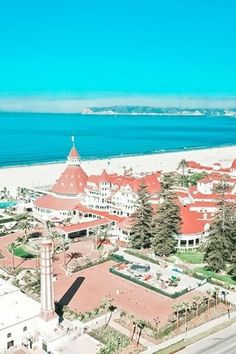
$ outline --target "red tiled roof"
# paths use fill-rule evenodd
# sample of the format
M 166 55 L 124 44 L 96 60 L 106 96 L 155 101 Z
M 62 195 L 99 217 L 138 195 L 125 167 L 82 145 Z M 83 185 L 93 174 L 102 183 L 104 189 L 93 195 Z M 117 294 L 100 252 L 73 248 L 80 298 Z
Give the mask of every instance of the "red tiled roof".
M 99 183 L 99 176 L 95 175 L 91 175 L 89 176 L 88 177 L 88 182 L 90 182 L 94 183 L 98 185 Z
M 187 161 L 187 167 L 190 168 L 201 170 L 211 170 L 214 168 L 207 166 L 203 166 L 200 164 L 194 161 Z
M 103 171 L 101 175 L 99 176 L 99 180 L 100 184 L 102 182 L 109 182 L 109 176 L 104 168 Z
M 105 218 L 101 218 L 103 219 L 91 220 L 93 221 L 82 222 L 77 224 L 60 227 L 60 229 L 64 231 L 65 232 L 74 232 L 83 230 L 98 226 L 110 224 L 111 222 L 112 221 Z
M 188 234 L 201 233 L 204 231 L 204 227 L 208 222 L 209 224 L 209 220 L 206 220 L 200 219 L 200 216 L 198 212 L 192 211 L 189 210 L 189 207 L 181 207 L 180 210 L 180 215 L 182 220 L 181 231 L 182 234 Z
M 125 218 L 117 215 L 112 215 L 108 213 L 110 212 L 99 210 L 95 210 L 91 208 L 86 207 L 80 204 L 79 204 L 73 209 L 78 210 L 84 212 L 90 213 L 97 216 L 101 216 L 101 217 L 109 219 L 116 222 L 122 221 Z
M 73 166 L 69 165 L 62 174 L 53 187 L 51 191 L 58 194 L 67 195 L 77 195 L 84 191 L 84 189 L 87 183 L 88 178 L 86 174 L 80 166 Z
M 217 204 L 214 200 L 213 202 L 209 201 L 198 201 L 194 202 L 195 203 L 189 205 L 189 206 L 191 210 L 191 207 L 203 207 L 201 208 L 208 207 L 217 207 Z
M 175 190 L 175 195 L 176 193 L 177 197 L 180 197 L 185 198 L 189 196 L 188 192 L 186 191 L 181 191 L 177 190 L 176 192 Z
M 34 201 L 34 205 L 38 207 L 47 209 L 56 210 L 72 210 L 79 204 L 78 200 L 74 199 L 71 199 L 59 198 L 52 195 L 46 195 L 38 198 Z

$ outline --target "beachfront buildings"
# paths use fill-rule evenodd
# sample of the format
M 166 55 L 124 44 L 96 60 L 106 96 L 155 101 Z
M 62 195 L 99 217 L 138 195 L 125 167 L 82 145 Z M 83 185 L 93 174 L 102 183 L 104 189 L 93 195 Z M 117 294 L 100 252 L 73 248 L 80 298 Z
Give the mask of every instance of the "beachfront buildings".
M 77 149 L 73 146 L 67 158 L 67 167 L 51 189 L 47 194 L 35 200 L 34 205 L 34 213 L 37 218 L 48 220 L 63 220 L 69 217 L 76 216 L 80 219 L 96 217 L 98 212 L 105 212 L 108 214 L 124 217 L 129 216 L 135 211 L 135 206 L 137 198 L 137 193 L 139 186 L 142 182 L 146 184 L 149 192 L 154 200 L 160 190 L 160 174 L 159 172 L 144 176 L 136 177 L 129 175 L 120 176 L 116 174 L 109 174 L 104 170 L 100 176 L 94 175 L 88 176 L 80 165 L 80 158 Z
M 122 241 L 128 242 L 132 226 L 132 215 L 135 210 L 139 187 L 142 182 L 146 185 L 154 211 L 161 202 L 160 193 L 162 175 L 160 171 L 137 176 L 127 173 L 123 175 L 109 174 L 105 170 L 99 175 L 87 175 L 80 165 L 80 156 L 74 144 L 67 158 L 67 165 L 64 171 L 48 193 L 36 199 L 34 203 L 34 214 L 37 219 L 50 220 L 57 223 L 70 219 L 70 225 L 59 225 L 60 231 L 68 237 L 83 235 L 88 235 L 90 230 L 96 227 L 110 226 L 110 234 Z M 219 197 L 214 188 L 223 180 L 230 186 L 225 198 L 230 202 L 236 202 L 236 159 L 229 168 L 222 168 L 220 164 L 216 163 L 212 166 L 203 166 L 193 161 L 187 162 L 187 173 L 201 172 L 205 170 L 207 174 L 197 182 L 197 185 L 186 188 L 179 187 L 175 189 L 182 219 L 181 233 L 176 236 L 178 249 L 185 249 L 197 248 L 207 236 L 211 222 L 218 208 L 217 204 Z

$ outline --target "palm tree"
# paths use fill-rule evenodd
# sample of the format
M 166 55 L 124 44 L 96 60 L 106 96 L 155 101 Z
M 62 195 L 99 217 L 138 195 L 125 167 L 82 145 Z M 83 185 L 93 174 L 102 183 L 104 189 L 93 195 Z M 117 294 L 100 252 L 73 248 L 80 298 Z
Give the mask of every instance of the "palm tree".
M 66 262 L 66 252 L 69 248 L 70 242 L 68 239 L 62 238 L 60 245 L 63 251 L 63 266 L 65 266 Z
M 196 306 L 196 317 L 198 316 L 199 312 L 199 305 L 203 304 L 202 303 L 202 297 L 200 296 L 196 296 L 192 299 L 194 299 L 194 303 Z
M 184 179 L 185 173 L 185 169 L 188 165 L 186 160 L 184 159 L 183 159 L 179 162 L 178 167 L 178 169 L 182 169 L 182 173 L 181 184 L 183 188 L 184 185 Z
M 213 295 L 215 299 L 215 306 L 216 308 L 218 304 L 217 300 L 219 296 L 220 289 L 217 287 L 215 287 L 213 294 Z
M 27 242 L 28 238 L 28 233 L 29 231 L 32 227 L 31 221 L 28 217 L 27 219 L 21 220 L 18 225 L 19 228 L 24 231 L 25 240 L 25 244 Z
M 67 265 L 72 261 L 70 260 L 76 259 L 82 256 L 80 252 L 75 252 L 77 251 L 73 252 L 72 252 L 69 254 L 70 258 L 66 265 Z
M 99 229 L 98 227 L 94 227 L 91 231 L 91 234 L 90 235 L 94 242 L 94 249 L 97 250 L 97 249 L 98 233 Z
M 133 329 L 131 333 L 131 341 L 135 339 L 134 338 L 136 332 L 138 320 L 136 319 L 135 318 L 133 314 L 132 313 L 129 317 L 132 325 L 133 327 Z
M 5 186 L 1 191 L 0 194 L 1 192 L 1 199 L 7 199 L 8 198 L 10 193 L 9 192 Z
M 173 307 L 176 313 L 176 328 L 178 332 L 179 326 L 179 314 L 183 307 L 181 306 L 183 306 L 182 303 L 177 303 L 173 305 Z
M 61 238 L 61 234 L 59 232 L 55 231 L 50 231 L 48 234 L 49 238 L 52 242 L 52 252 L 54 256 L 55 251 L 56 247 L 55 249 L 55 241 Z
M 139 320 L 137 325 L 139 329 L 139 332 L 137 341 L 137 345 L 138 347 L 139 343 L 142 331 L 144 329 L 145 325 L 145 321 L 141 320 Z
M 15 262 L 14 247 L 14 243 L 12 243 L 11 245 L 10 243 L 9 249 L 12 255 L 12 267 L 14 271 L 15 268 Z
M 207 291 L 208 296 L 207 297 L 207 301 L 208 315 L 209 317 L 210 311 L 210 301 L 212 297 L 212 292 L 209 288 Z
M 187 315 L 188 311 L 190 308 L 191 307 L 189 303 L 187 302 L 183 302 L 182 305 L 182 309 L 184 310 L 185 316 L 185 323 L 184 321 L 185 325 L 185 328 L 187 328 Z
M 98 232 L 99 247 L 97 248 L 99 248 L 104 241 L 109 237 L 108 233 L 109 231 L 109 227 L 110 226 L 106 225 L 105 226 L 104 225 L 102 229 L 101 227 L 98 231 Z
M 106 326 L 108 326 L 111 320 L 113 312 L 115 311 L 117 307 L 112 304 L 110 305 L 109 306 L 110 315 L 108 320 Z

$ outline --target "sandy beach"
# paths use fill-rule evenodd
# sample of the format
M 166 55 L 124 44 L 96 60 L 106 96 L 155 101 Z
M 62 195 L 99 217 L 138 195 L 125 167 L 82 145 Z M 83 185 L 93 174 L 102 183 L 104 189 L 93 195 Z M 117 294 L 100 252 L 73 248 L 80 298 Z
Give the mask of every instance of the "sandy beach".
M 82 168 L 89 174 L 99 174 L 104 168 L 110 173 L 116 172 L 122 174 L 125 166 L 133 169 L 133 173 L 150 172 L 159 170 L 168 171 L 172 171 L 176 169 L 179 161 L 182 159 L 191 160 L 210 166 L 215 162 L 220 162 L 223 167 L 228 167 L 236 157 L 236 146 L 232 146 L 230 147 L 226 147 L 198 150 L 192 150 L 158 154 L 142 155 L 126 157 L 120 157 L 108 159 L 80 161 Z M 66 167 L 66 163 L 56 163 L 52 164 L 48 164 L 25 166 L 20 167 L 0 168 L 0 188 L 20 186 L 31 187 L 48 186 L 54 183 L 55 181 Z

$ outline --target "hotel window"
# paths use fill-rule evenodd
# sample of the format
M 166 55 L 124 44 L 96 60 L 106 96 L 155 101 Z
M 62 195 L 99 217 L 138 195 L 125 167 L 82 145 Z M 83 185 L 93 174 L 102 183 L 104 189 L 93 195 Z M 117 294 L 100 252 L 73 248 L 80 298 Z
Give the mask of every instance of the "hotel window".
M 7 345 L 7 349 L 8 349 L 14 346 L 14 341 L 12 340 L 8 342 Z
M 8 333 L 7 336 L 7 338 L 10 338 L 11 337 L 11 333 Z

